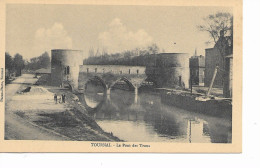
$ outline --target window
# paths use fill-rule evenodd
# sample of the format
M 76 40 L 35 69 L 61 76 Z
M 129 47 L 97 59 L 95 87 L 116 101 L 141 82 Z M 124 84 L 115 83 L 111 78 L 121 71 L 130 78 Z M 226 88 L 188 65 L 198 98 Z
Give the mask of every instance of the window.
M 70 67 L 68 65 L 67 70 L 67 74 L 70 74 Z
M 182 87 L 182 76 L 179 76 L 179 86 Z
M 139 74 L 139 69 L 137 69 L 137 74 Z
M 68 65 L 66 68 L 65 66 L 64 73 L 65 74 L 67 75 L 70 74 L 70 67 Z
M 129 75 L 131 73 L 131 69 L 129 69 Z

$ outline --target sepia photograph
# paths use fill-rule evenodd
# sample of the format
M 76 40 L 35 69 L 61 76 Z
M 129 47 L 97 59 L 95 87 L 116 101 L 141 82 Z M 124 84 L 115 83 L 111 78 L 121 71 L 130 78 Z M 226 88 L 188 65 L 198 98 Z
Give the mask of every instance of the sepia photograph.
M 233 59 L 242 58 L 241 50 L 234 51 L 240 41 L 235 42 L 234 23 L 241 22 L 240 18 L 234 16 L 234 7 L 222 5 L 210 6 L 119 5 L 71 4 L 30 4 L 6 3 L 5 8 L 5 61 L 4 76 L 5 93 L 4 110 L 4 142 L 34 141 L 55 142 L 88 142 L 90 148 L 104 148 L 108 150 L 114 148 L 136 148 L 140 150 L 154 147 L 149 143 L 190 144 L 232 144 L 234 140 L 234 120 L 241 125 L 239 117 L 234 119 L 234 115 L 241 115 L 241 110 L 234 111 L 234 103 L 239 107 L 239 101 L 234 100 L 234 95 L 241 96 L 240 92 L 234 92 L 233 74 L 241 72 L 234 72 Z M 237 66 L 241 68 L 240 62 L 236 62 Z

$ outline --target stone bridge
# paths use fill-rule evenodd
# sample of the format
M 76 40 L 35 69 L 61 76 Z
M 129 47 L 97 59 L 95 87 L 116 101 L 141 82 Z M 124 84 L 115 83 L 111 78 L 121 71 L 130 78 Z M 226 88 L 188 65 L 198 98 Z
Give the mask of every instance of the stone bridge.
M 162 53 L 145 57 L 138 57 L 145 66 L 135 66 L 113 65 L 83 65 L 83 55 L 81 50 L 76 50 L 52 49 L 51 66 L 51 83 L 53 86 L 64 87 L 69 86 L 73 91 L 77 91 L 84 90 L 86 85 L 88 81 L 93 80 L 100 81 L 103 86 L 107 92 L 105 93 L 109 94 L 112 87 L 116 84 L 121 82 L 125 82 L 131 87 L 135 89 L 135 93 L 137 93 L 138 89 L 141 85 L 146 79 L 150 82 L 152 82 L 158 87 L 165 87 L 174 88 L 177 86 L 183 88 L 188 88 L 189 84 L 189 58 L 188 54 L 184 53 Z
M 80 90 L 84 90 L 88 82 L 92 80 L 99 81 L 102 85 L 106 91 L 106 94 L 110 94 L 110 90 L 114 85 L 119 83 L 124 82 L 131 88 L 135 89 L 135 94 L 138 94 L 138 89 L 145 80 L 146 78 L 145 69 L 147 68 L 144 66 L 132 66 L 112 65 L 81 65 L 79 71 L 79 78 L 78 89 Z

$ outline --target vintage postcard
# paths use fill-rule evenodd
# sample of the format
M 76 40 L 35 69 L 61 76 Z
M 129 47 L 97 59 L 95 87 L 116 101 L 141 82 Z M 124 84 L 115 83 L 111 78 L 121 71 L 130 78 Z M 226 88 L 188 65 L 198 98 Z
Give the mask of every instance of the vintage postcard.
M 154 1 L 45 1 L 7 1 L 0 2 L 1 64 L 0 152 L 99 152 L 188 153 L 242 153 L 242 14 L 242 0 Z

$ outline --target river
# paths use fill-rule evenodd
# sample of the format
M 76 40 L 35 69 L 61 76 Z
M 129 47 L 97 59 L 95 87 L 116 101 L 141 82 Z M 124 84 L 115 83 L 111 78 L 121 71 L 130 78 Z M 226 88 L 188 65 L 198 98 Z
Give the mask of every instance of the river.
M 158 93 L 148 92 L 142 92 L 137 95 L 134 94 L 134 91 L 121 90 L 117 89 L 111 90 L 110 95 L 104 95 L 102 87 L 91 85 L 89 84 L 85 92 L 85 100 L 87 105 L 93 109 L 92 113 L 93 117 L 101 128 L 105 131 L 111 133 L 121 139 L 121 140 L 135 142 L 165 142 L 198 143 L 231 143 L 232 137 L 232 124 L 231 120 L 191 112 L 161 103 L 160 95 Z

